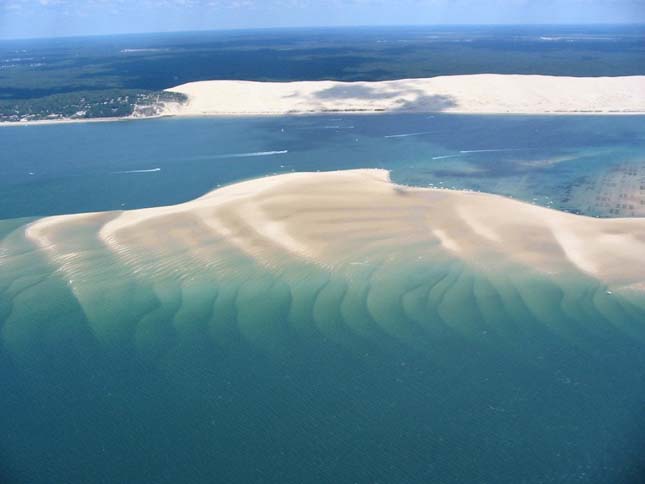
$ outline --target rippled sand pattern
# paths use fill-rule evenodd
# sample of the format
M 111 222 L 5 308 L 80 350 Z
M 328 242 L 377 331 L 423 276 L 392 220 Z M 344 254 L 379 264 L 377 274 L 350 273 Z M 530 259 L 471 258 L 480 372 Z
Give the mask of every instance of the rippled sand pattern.
M 13 228 L 3 221 L 0 251 L 0 316 L 3 344 L 15 354 L 35 343 L 46 345 L 74 338 L 74 333 L 89 327 L 94 338 L 106 346 L 132 344 L 143 355 L 157 356 L 183 342 L 208 339 L 216 346 L 241 339 L 269 352 L 280 351 L 285 342 L 299 335 L 315 335 L 353 350 L 387 339 L 422 349 L 440 349 L 441 342 L 456 337 L 500 344 L 512 351 L 531 352 L 530 335 L 547 331 L 567 341 L 584 339 L 580 335 L 614 328 L 640 341 L 645 335 L 645 219 L 595 219 L 568 214 L 488 194 L 407 187 L 393 184 L 384 170 L 352 170 L 339 172 L 289 174 L 240 183 L 214 191 L 194 201 L 170 207 L 51 217 Z

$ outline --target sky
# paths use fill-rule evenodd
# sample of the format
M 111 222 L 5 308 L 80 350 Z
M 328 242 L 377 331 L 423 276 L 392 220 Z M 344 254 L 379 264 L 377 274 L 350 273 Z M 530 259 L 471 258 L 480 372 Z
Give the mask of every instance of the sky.
M 645 0 L 212 0 L 0 0 L 0 38 L 56 37 L 76 35 L 251 28 L 364 25 L 502 24 L 551 23 L 645 23 Z

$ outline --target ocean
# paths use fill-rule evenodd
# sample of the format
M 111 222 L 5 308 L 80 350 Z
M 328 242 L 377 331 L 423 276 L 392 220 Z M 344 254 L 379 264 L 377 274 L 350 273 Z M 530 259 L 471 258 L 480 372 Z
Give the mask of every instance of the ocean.
M 587 116 L 445 115 L 390 114 L 374 115 L 164 119 L 80 124 L 4 127 L 0 131 L 0 145 L 7 148 L 0 153 L 0 219 L 169 205 L 191 200 L 219 186 L 246 179 L 287 172 L 365 168 L 390 169 L 394 183 L 476 190 L 504 195 L 540 205 L 595 216 L 636 216 L 645 214 L 640 181 L 645 174 L 645 116 Z
M 510 264 L 485 272 L 458 258 L 438 256 L 420 263 L 413 253 L 373 252 L 377 265 L 352 265 L 337 271 L 289 259 L 265 266 L 222 245 L 216 265 L 187 263 L 182 253 L 157 256 L 172 245 L 175 227 L 169 224 L 150 253 L 141 255 L 139 273 L 100 244 L 93 219 L 54 236 L 73 256 L 61 262 L 25 237 L 24 225 L 41 216 L 164 206 L 189 201 L 219 186 L 281 172 L 387 168 L 396 184 L 464 189 L 500 194 L 542 206 L 597 217 L 637 217 L 645 212 L 645 116 L 469 116 L 436 114 L 167 119 L 0 128 L 0 194 L 0 481 L 10 483 L 165 483 L 188 482 L 257 483 L 355 482 L 360 483 L 638 483 L 643 475 L 645 379 L 645 298 L 616 295 L 594 279 L 572 270 L 555 278 Z

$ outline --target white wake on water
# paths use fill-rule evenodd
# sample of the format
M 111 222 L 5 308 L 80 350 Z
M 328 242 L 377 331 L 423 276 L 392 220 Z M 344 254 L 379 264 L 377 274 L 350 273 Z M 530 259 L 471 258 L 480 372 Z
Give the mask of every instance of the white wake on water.
M 275 151 L 268 151 L 256 152 L 242 153 L 230 154 L 216 155 L 212 158 L 222 159 L 220 158 L 236 158 L 253 157 L 270 156 L 283 154 L 287 154 L 289 150 L 279 150 Z
M 464 154 L 473 153 L 499 152 L 520 151 L 522 151 L 526 149 L 518 148 L 503 148 L 501 149 L 490 149 L 468 150 L 460 150 L 460 153 Z
M 404 133 L 400 134 L 388 135 L 384 136 L 384 138 L 402 138 L 414 136 L 419 136 L 434 133 L 431 131 L 425 131 L 423 132 Z
M 112 172 L 112 174 L 125 174 L 144 173 L 148 173 L 157 172 L 161 171 L 161 168 L 154 168 L 150 169 L 138 169 L 132 170 L 120 171 Z

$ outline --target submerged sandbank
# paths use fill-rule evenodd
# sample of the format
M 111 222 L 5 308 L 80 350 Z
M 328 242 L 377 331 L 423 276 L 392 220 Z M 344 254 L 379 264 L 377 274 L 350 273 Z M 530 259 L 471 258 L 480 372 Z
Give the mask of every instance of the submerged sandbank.
M 213 115 L 270 115 L 345 112 L 438 112 L 494 114 L 626 114 L 645 113 L 645 76 L 605 77 L 590 78 L 526 75 L 478 74 L 373 82 L 306 81 L 302 82 L 260 82 L 225 80 L 193 82 L 168 89 L 168 91 L 185 94 L 189 101 L 183 105 L 175 104 L 166 106 L 165 114 L 182 116 Z
M 186 338 L 212 339 L 215 344 L 239 338 L 273 351 L 295 334 L 315 332 L 343 346 L 367 339 L 386 337 L 422 348 L 455 334 L 477 339 L 494 333 L 516 348 L 526 348 L 528 335 L 548 328 L 564 338 L 579 341 L 579 328 L 616 328 L 636 339 L 645 339 L 645 219 L 598 219 L 570 214 L 483 193 L 409 187 L 393 184 L 386 170 L 366 169 L 346 171 L 286 174 L 236 183 L 180 205 L 134 210 L 47 217 L 19 227 L 10 223 L 0 244 L 0 297 L 1 341 L 15 354 L 27 351 L 33 341 L 56 342 L 60 327 L 68 334 L 81 334 L 88 329 L 103 344 L 120 347 L 134 343 L 141 352 L 156 356 Z

